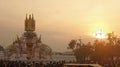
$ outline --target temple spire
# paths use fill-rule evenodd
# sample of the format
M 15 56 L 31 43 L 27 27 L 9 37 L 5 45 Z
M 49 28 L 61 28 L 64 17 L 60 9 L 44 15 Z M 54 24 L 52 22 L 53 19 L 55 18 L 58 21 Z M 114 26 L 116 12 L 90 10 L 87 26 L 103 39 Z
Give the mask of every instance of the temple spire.
M 25 22 L 29 21 L 28 20 L 27 13 L 26 16 Z
M 26 21 L 27 19 L 27 13 L 26 15 Z
M 38 40 L 39 43 L 42 43 L 41 38 L 41 34 Z
M 31 15 L 29 15 L 29 21 L 31 19 Z
M 20 39 L 18 35 L 16 35 L 17 39 L 18 42 Z
M 35 31 L 35 22 L 33 14 L 31 15 L 30 13 L 29 18 L 27 18 L 27 14 L 26 14 L 25 27 L 25 31 Z

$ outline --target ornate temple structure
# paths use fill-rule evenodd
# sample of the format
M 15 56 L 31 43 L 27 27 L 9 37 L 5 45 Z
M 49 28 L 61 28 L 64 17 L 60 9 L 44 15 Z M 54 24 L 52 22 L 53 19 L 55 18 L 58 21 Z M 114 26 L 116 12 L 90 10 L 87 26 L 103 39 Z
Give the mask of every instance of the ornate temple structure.
M 17 36 L 17 38 L 13 43 L 13 47 L 16 49 L 13 49 L 10 53 L 9 51 L 9 55 L 12 55 L 13 53 L 16 54 L 16 57 L 19 58 L 23 56 L 25 54 L 26 54 L 26 58 L 28 59 L 39 58 L 39 59 L 43 57 L 42 56 L 46 53 L 40 49 L 42 48 L 41 44 L 42 46 L 41 35 L 38 37 L 35 32 L 35 23 L 34 16 L 33 15 L 29 15 L 29 16 L 28 18 L 26 14 L 25 25 L 25 31 L 21 37 Z M 47 45 L 47 49 L 49 49 L 46 51 L 50 51 L 47 53 L 51 52 L 51 50 Z
M 4 60 L 5 58 L 5 51 L 4 46 L 3 48 L 0 44 L 0 60 Z

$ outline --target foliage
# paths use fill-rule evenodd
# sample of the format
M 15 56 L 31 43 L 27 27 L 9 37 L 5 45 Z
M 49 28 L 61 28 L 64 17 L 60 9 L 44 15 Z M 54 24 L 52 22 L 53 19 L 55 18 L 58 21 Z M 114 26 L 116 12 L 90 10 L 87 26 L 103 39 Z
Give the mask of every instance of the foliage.
M 108 36 L 107 41 L 103 40 L 95 40 L 93 44 L 92 45 L 89 41 L 87 44 L 82 43 L 81 40 L 71 40 L 69 44 L 68 43 L 69 49 L 72 49 L 76 58 L 77 61 L 81 63 L 90 62 L 91 62 L 106 63 L 120 61 L 119 56 L 120 58 L 120 38 L 118 38 L 118 37 L 113 34 L 115 33 L 108 33 Z

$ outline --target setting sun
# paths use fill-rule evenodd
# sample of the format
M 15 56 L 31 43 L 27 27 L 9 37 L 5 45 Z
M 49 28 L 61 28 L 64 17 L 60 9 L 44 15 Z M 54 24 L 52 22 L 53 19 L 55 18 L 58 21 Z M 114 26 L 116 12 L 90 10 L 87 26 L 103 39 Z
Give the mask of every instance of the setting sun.
M 100 30 L 97 30 L 94 34 L 95 37 L 101 39 L 102 39 L 106 38 L 106 34 L 102 29 L 98 29 Z

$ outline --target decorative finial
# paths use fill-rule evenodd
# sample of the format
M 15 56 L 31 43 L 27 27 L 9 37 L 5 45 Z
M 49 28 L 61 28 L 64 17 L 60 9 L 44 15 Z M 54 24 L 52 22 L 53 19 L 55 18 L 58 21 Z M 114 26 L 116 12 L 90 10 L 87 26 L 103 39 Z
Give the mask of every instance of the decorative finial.
M 26 15 L 26 20 L 27 18 L 27 13 Z
M 40 43 L 42 42 L 41 39 L 41 34 L 38 40 Z
M 28 20 L 27 15 L 26 13 L 26 20 L 25 18 L 26 22 Z
M 29 15 L 29 19 L 31 19 L 31 15 Z
M 18 42 L 19 41 L 19 37 L 20 36 L 16 35 L 17 37 Z

